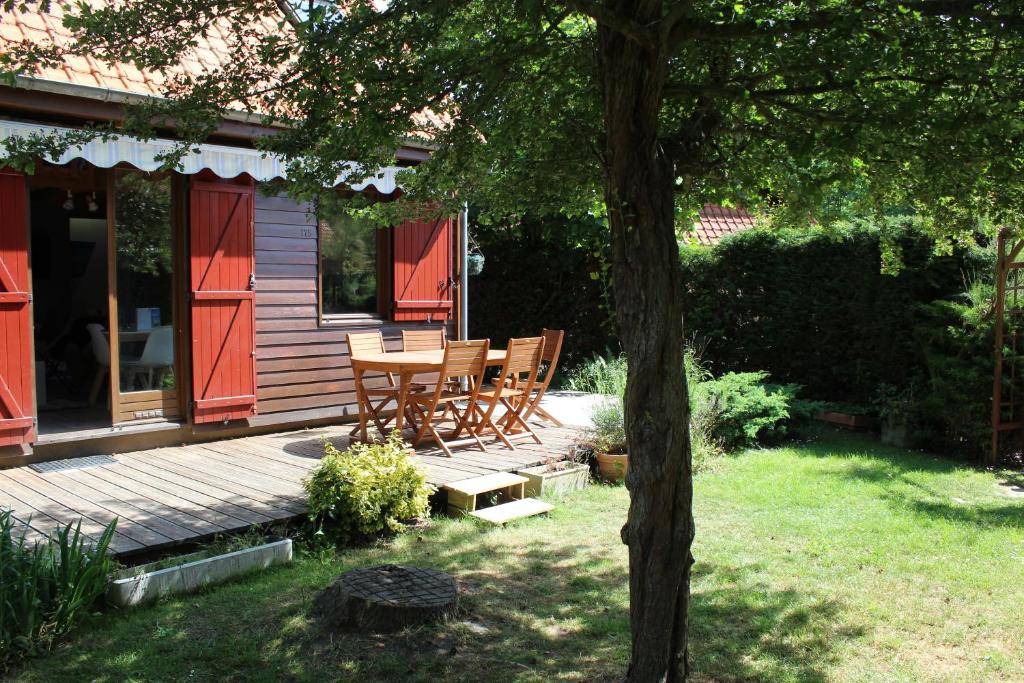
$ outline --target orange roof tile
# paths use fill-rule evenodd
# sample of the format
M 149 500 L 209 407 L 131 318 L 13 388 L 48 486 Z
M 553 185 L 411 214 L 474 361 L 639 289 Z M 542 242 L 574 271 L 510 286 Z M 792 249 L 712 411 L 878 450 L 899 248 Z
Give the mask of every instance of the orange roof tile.
M 130 64 L 105 64 L 91 55 L 69 56 L 66 60 L 64 69 L 36 67 L 35 72 L 26 75 L 46 80 L 105 88 L 145 95 L 162 95 L 161 87 L 167 80 L 166 76 L 191 70 L 207 71 L 231 59 L 231 51 L 224 37 L 225 32 L 217 26 L 205 38 L 199 37 L 197 49 L 191 54 L 182 55 L 181 63 L 165 73 L 143 72 Z M 71 33 L 63 25 L 63 16 L 74 3 L 67 0 L 55 0 L 45 12 L 35 3 L 23 7 L 17 3 L 12 11 L 0 13 L 0 53 L 15 44 L 24 41 L 39 45 L 69 45 L 73 39 Z M 277 17 L 265 17 L 262 28 L 268 33 L 277 32 Z M 107 0 L 88 0 L 94 8 L 107 5 Z
M 735 233 L 755 227 L 755 218 L 744 208 L 728 208 L 713 204 L 707 204 L 700 210 L 698 221 L 694 223 L 691 233 L 701 245 L 716 245 L 722 238 Z

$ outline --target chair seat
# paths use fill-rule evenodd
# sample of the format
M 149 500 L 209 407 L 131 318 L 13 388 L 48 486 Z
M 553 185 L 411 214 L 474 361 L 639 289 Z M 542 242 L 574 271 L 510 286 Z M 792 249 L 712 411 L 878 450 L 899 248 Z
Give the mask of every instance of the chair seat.
M 442 392 L 438 399 L 438 403 L 461 401 L 465 401 L 471 399 L 471 394 L 460 392 L 454 392 L 446 390 L 442 390 Z M 409 398 L 420 403 L 428 404 L 433 401 L 433 392 L 424 392 Z
M 364 389 L 364 394 L 368 396 L 391 396 L 398 397 L 401 388 L 397 387 L 367 388 Z M 420 393 L 424 392 L 427 388 L 426 385 L 418 384 L 410 384 L 409 389 L 409 394 Z
M 507 387 L 501 387 L 499 397 L 513 397 L 522 396 L 524 392 L 519 389 L 514 389 Z M 499 388 L 489 385 L 482 388 L 478 395 L 482 398 L 493 398 L 497 392 Z

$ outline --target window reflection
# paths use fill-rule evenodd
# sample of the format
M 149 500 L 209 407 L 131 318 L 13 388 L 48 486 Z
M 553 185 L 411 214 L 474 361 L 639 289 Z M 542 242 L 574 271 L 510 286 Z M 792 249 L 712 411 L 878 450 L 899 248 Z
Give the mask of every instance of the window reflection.
M 377 309 L 378 286 L 377 277 L 377 227 L 369 222 L 341 214 L 320 222 L 321 277 L 322 310 L 324 314 L 376 313 Z
M 114 189 L 120 389 L 124 392 L 174 388 L 173 281 L 172 214 L 172 194 L 170 178 L 168 174 L 145 174 L 137 172 L 118 172 L 115 178 Z

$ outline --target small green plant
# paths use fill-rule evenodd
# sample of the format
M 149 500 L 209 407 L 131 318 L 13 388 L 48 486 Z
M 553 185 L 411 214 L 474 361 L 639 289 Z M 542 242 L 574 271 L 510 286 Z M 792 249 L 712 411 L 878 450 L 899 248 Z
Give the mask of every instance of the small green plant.
M 791 417 L 790 404 L 799 389 L 798 385 L 773 385 L 766 382 L 768 374 L 764 372 L 727 373 L 719 378 L 702 382 L 693 388 L 695 404 L 713 413 L 713 434 L 722 447 L 727 451 L 776 440 L 787 432 L 787 424 Z
M 27 541 L 24 531 L 19 536 L 14 530 L 15 521 L 10 510 L 0 509 L 0 671 L 5 670 L 19 659 L 49 650 L 57 639 L 66 634 L 81 615 L 95 605 L 106 589 L 113 561 L 106 553 L 116 526 L 116 518 L 106 527 L 94 544 L 80 532 L 81 523 L 56 528 L 48 539 L 34 544 Z
M 570 390 L 602 395 L 622 397 L 625 392 L 627 376 L 627 364 L 625 356 L 621 354 L 617 356 L 610 354 L 604 357 L 596 356 L 578 367 L 571 373 L 566 383 L 566 388 Z
M 622 401 L 619 397 L 609 397 L 599 402 L 594 408 L 591 415 L 593 425 L 588 435 L 588 440 L 594 452 L 601 453 L 624 453 L 628 450 L 624 424 L 624 413 Z
M 319 538 L 337 544 L 347 543 L 387 532 L 396 533 L 403 530 L 407 521 L 427 517 L 429 513 L 428 499 L 434 489 L 427 483 L 424 469 L 407 455 L 400 436 L 395 431 L 384 441 L 370 444 L 354 443 L 347 451 L 339 451 L 329 442 L 325 442 L 325 456 L 303 485 L 308 493 L 309 517 Z

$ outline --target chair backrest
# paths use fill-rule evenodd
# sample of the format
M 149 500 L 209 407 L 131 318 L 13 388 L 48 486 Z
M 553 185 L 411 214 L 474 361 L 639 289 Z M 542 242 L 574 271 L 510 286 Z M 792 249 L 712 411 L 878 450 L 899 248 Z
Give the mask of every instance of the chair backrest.
M 557 367 L 564 336 L 564 330 L 550 330 L 545 328 L 542 332 L 544 340 L 544 346 L 542 360 L 547 364 L 543 378 L 539 383 L 546 390 L 554 376 Z
M 403 351 L 441 350 L 445 348 L 446 338 L 445 327 L 438 328 L 409 330 L 403 329 L 402 334 Z
M 147 338 L 142 354 L 139 361 L 139 365 L 157 367 L 169 367 L 174 365 L 173 326 L 161 326 L 153 329 Z
M 92 323 L 85 326 L 90 336 L 91 344 L 93 353 L 96 360 L 101 366 L 110 367 L 110 349 L 109 342 L 103 331 L 103 326 L 97 323 Z
M 510 339 L 507 349 L 506 358 L 502 367 L 502 373 L 506 376 L 519 376 L 525 373 L 530 373 L 531 379 L 535 377 L 542 359 L 545 342 L 544 337 L 532 337 L 528 338 L 516 338 Z
M 479 387 L 482 383 L 486 370 L 490 341 L 484 340 L 452 341 L 446 342 L 443 364 L 440 376 L 451 379 L 455 378 L 470 377 L 474 378 L 473 386 Z
M 350 333 L 346 334 L 346 340 L 349 347 L 350 355 L 356 355 L 368 353 L 381 353 L 385 351 L 383 337 L 380 331 L 367 333 Z

